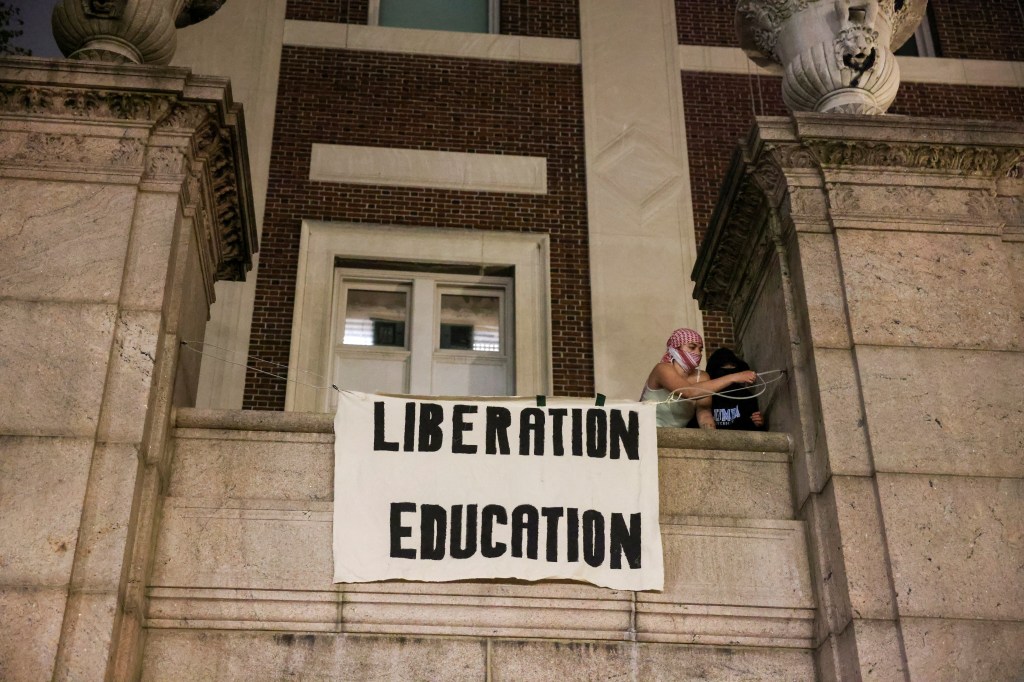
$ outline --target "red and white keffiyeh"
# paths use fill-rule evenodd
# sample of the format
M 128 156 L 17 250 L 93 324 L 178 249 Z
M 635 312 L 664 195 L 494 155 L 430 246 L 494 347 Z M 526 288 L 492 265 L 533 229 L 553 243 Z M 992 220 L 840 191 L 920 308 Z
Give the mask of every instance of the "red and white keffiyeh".
M 698 368 L 701 358 L 701 353 L 692 353 L 683 349 L 683 346 L 689 343 L 697 343 L 703 346 L 702 336 L 697 332 L 688 328 L 679 328 L 673 332 L 666 343 L 666 351 L 660 362 L 671 362 L 679 359 L 674 357 L 669 349 L 674 349 L 682 360 L 682 364 L 688 373 Z

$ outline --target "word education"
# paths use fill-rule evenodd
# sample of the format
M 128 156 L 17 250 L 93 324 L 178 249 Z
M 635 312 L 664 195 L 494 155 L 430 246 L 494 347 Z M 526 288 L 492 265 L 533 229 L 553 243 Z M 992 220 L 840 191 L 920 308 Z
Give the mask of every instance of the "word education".
M 440 561 L 450 557 L 455 560 L 472 558 L 479 553 L 483 558 L 497 559 L 509 553 L 512 557 L 556 563 L 562 561 L 575 564 L 581 559 L 594 568 L 605 565 L 612 570 L 623 570 L 623 557 L 629 569 L 641 569 L 642 514 L 629 514 L 628 525 L 624 514 L 613 512 L 608 520 L 602 512 L 569 507 L 538 507 L 522 503 L 510 511 L 501 505 L 456 504 L 449 509 L 439 505 L 408 502 L 392 502 L 390 506 L 390 554 L 392 558 Z M 406 546 L 405 539 L 413 536 L 414 524 L 419 526 L 419 548 Z

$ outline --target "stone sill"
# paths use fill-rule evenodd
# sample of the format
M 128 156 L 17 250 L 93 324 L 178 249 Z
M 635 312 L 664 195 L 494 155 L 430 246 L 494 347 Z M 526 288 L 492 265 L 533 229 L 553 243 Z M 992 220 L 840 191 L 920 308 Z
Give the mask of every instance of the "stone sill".
M 333 433 L 334 415 L 322 413 L 239 410 L 217 410 L 186 408 L 178 408 L 173 417 L 175 428 L 254 431 L 270 431 L 300 433 Z M 698 429 L 658 428 L 658 448 L 790 453 L 792 439 L 785 433 L 702 430 Z

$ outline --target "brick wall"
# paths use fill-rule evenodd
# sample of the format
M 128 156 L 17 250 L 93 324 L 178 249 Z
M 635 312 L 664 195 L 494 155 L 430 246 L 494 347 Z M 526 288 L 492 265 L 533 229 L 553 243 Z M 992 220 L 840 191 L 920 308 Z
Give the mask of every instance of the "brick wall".
M 312 21 L 367 24 L 368 0 L 287 0 L 286 19 Z
M 888 113 L 914 116 L 989 120 L 1024 121 L 1024 89 L 1007 87 L 956 86 L 937 84 L 904 82 L 900 86 L 899 94 Z
M 739 141 L 745 138 L 753 124 L 754 112 L 766 115 L 785 115 L 787 111 L 781 98 L 781 78 L 771 77 L 752 78 L 742 75 L 682 72 L 682 82 L 693 209 L 698 247 L 705 236 L 732 153 Z M 735 347 L 734 331 L 728 315 L 722 312 L 706 311 L 703 317 L 705 332 L 705 345 L 709 353 L 721 346 Z
M 260 255 L 250 354 L 272 362 L 287 364 L 301 219 L 547 233 L 551 239 L 553 391 L 558 395 L 592 395 L 594 391 L 581 79 L 579 66 L 504 62 L 306 48 L 286 46 L 283 51 L 267 202 Z M 524 195 L 323 183 L 308 180 L 312 142 L 548 157 L 548 194 Z M 284 409 L 285 382 L 251 371 L 247 374 L 244 407 L 250 409 Z
M 939 56 L 952 58 L 1024 61 L 1024 13 L 1018 0 L 933 0 L 929 3 L 934 22 L 932 27 L 938 42 Z M 701 0 L 698 11 L 693 10 L 695 3 L 689 0 L 675 0 L 678 40 L 680 44 L 736 47 L 738 43 L 735 27 L 735 0 Z
M 1024 11 L 1019 0 L 934 0 L 929 3 L 934 21 L 933 29 L 937 36 L 941 56 L 953 58 L 1024 61 Z
M 500 0 L 500 32 L 504 34 L 541 37 L 579 39 L 579 0 Z
M 735 18 L 736 0 L 702 0 L 698 3 L 688 0 L 675 0 L 677 31 L 679 44 L 692 45 L 737 47 L 738 43 L 735 26 Z

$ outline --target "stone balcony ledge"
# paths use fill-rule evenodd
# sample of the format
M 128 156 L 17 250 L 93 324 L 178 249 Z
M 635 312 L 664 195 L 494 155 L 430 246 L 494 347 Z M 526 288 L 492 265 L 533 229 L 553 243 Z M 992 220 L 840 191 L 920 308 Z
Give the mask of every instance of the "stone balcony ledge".
M 178 428 L 250 431 L 272 431 L 298 433 L 332 433 L 334 415 L 322 413 L 236 410 L 215 410 L 188 408 L 178 408 L 174 418 L 174 426 Z M 660 448 L 699 450 L 716 450 L 789 453 L 791 449 L 791 439 L 787 433 L 732 431 L 708 431 L 698 429 L 658 428 L 658 444 Z

